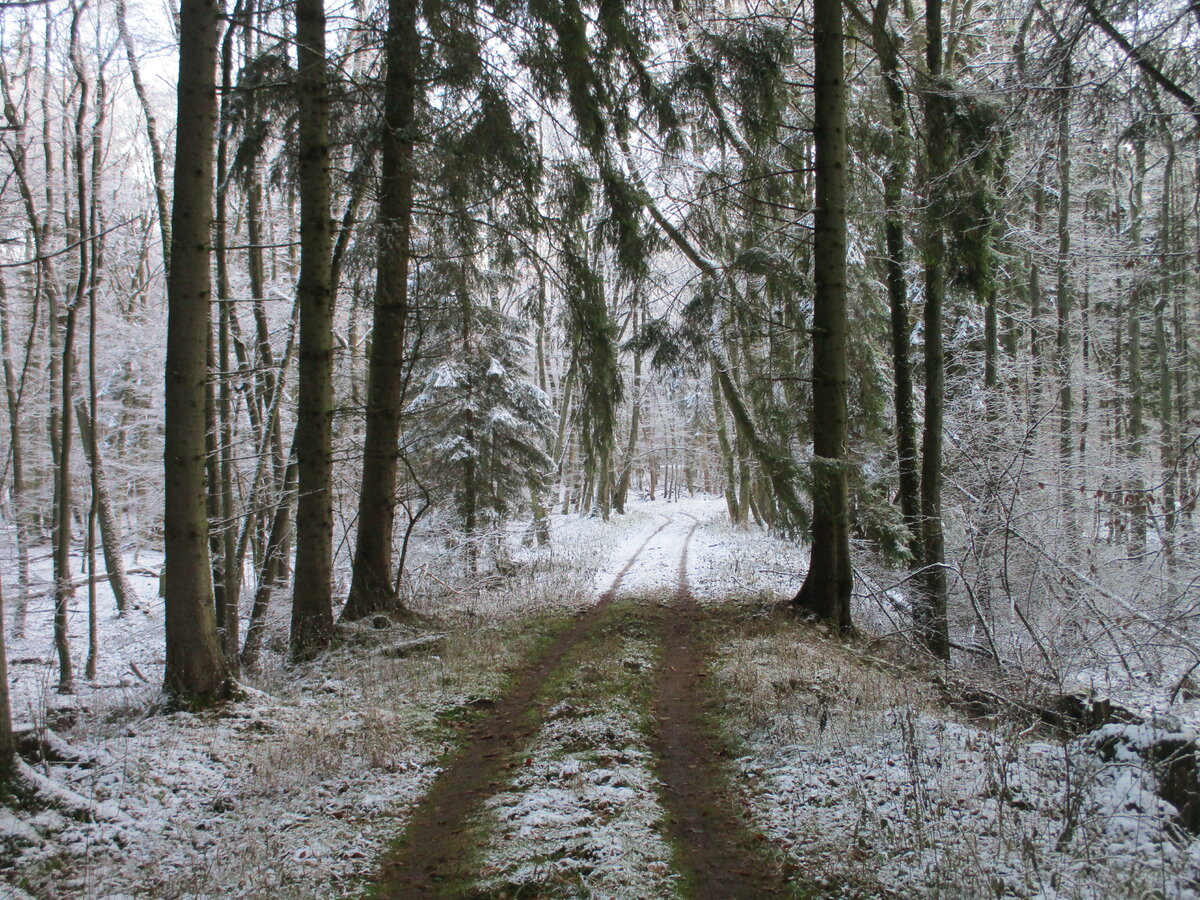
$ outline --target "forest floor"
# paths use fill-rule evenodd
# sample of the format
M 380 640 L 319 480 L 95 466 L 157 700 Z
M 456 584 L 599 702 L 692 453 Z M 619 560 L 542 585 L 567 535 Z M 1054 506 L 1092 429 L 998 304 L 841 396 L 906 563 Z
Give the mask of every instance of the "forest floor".
M 724 524 L 721 500 L 702 498 L 675 504 L 641 504 L 612 522 L 557 516 L 550 548 L 518 551 L 512 575 L 455 579 L 438 541 L 416 547 L 411 567 L 415 622 L 345 630 L 337 647 L 317 663 L 292 668 L 274 651 L 242 700 L 206 714 L 161 713 L 156 690 L 162 672 L 161 609 L 150 577 L 137 579 L 143 607 L 117 618 L 102 590 L 99 676 L 68 699 L 54 693 L 48 605 L 31 604 L 24 638 L 10 642 L 16 717 L 63 740 L 74 759 L 46 760 L 38 770 L 88 804 L 85 816 L 52 808 L 0 809 L 0 896 L 116 900 L 132 898 L 501 897 L 986 897 L 1103 898 L 1200 896 L 1200 841 L 1175 824 L 1176 809 L 1156 795 L 1158 772 L 1131 752 L 1152 725 L 1057 737 L 1011 715 L 969 720 L 950 708 L 938 673 L 910 659 L 901 640 L 867 637 L 844 643 L 787 613 L 779 602 L 794 591 L 803 570 L 803 548 Z M 1185 731 L 1200 715 L 1194 700 L 1152 720 L 1159 731 Z M 86 633 L 83 591 L 71 627 Z M 872 621 L 861 597 L 855 614 Z M 281 609 L 275 637 L 287 636 Z

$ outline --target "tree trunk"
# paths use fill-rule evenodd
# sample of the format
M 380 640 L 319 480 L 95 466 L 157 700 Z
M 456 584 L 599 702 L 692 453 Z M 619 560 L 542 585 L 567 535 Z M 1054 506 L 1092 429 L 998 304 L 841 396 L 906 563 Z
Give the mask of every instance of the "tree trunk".
M 76 314 L 75 305 L 68 307 L 66 326 L 64 332 L 61 389 L 59 459 L 54 475 L 54 540 L 53 555 L 54 595 L 54 641 L 59 663 L 59 677 L 57 689 L 60 693 L 73 693 L 74 685 L 68 631 L 68 605 L 74 594 L 70 563 L 71 523 L 71 489 L 70 468 L 72 443 L 70 431 L 71 406 L 73 401 L 71 387 L 74 368 L 73 350 Z
M 997 288 L 993 281 L 986 288 L 984 301 L 985 315 L 985 366 L 984 383 L 986 391 L 985 399 L 987 418 L 994 421 L 998 415 L 996 391 L 998 386 L 999 326 L 999 315 L 997 303 Z
M 164 263 L 169 263 L 171 242 L 170 227 L 170 217 L 162 146 L 158 134 L 157 122 L 142 79 L 138 57 L 131 35 L 128 29 L 126 0 L 116 0 L 115 9 L 118 32 L 124 48 L 134 87 L 144 118 L 149 143 Z
M 748 448 L 748 452 L 761 467 L 770 482 L 777 501 L 786 509 L 789 528 L 804 520 L 804 513 L 792 479 L 791 461 L 786 451 L 772 446 L 761 436 L 743 397 L 728 371 L 728 363 L 714 350 L 712 362 L 716 370 L 723 397 L 728 405 L 740 440 Z M 743 496 L 746 495 L 747 478 L 743 477 Z
M 214 233 L 217 282 L 217 328 L 215 364 L 209 391 L 215 391 L 215 404 L 209 412 L 216 419 L 209 438 L 216 452 L 209 460 L 210 479 L 208 485 L 210 512 L 210 521 L 216 620 L 223 653 L 230 672 L 236 676 L 239 665 L 239 623 L 242 571 L 236 560 L 238 525 L 234 499 L 232 361 L 232 303 L 227 250 L 228 220 L 228 200 L 229 104 L 233 88 L 232 79 L 234 35 L 241 9 L 240 1 L 235 7 L 224 34 L 221 47 L 221 100 L 216 162 L 216 217 Z
M 1056 303 L 1057 321 L 1056 344 L 1056 372 L 1059 384 L 1058 409 L 1059 451 L 1059 499 L 1066 537 L 1072 541 L 1076 533 L 1074 493 L 1072 489 L 1071 478 L 1074 456 L 1073 417 L 1071 316 L 1072 304 L 1070 277 L 1070 240 L 1069 211 L 1071 199 L 1070 136 L 1071 71 L 1069 57 L 1064 61 L 1060 89 L 1058 120 L 1058 252 L 1056 264 Z
M 721 396 L 717 373 L 710 360 L 710 390 L 719 450 L 721 457 L 725 499 L 731 523 L 745 525 L 744 521 L 740 521 L 737 488 L 732 445 L 729 438 L 725 412 L 724 402 Z
M 597 476 L 597 484 L 596 505 L 604 522 L 609 520 L 612 506 L 611 502 L 612 482 L 611 461 L 612 443 L 611 435 L 600 443 L 596 462 Z
M 77 192 L 77 221 L 79 254 L 77 279 L 73 297 L 67 306 L 62 347 L 59 452 L 54 482 L 55 504 L 53 565 L 55 585 L 54 635 L 59 664 L 59 680 L 57 688 L 60 693 L 74 692 L 74 681 L 68 634 L 68 604 L 74 594 L 70 564 L 72 502 L 71 463 L 71 418 L 73 405 L 74 349 L 78 307 L 82 304 L 89 280 L 88 222 L 84 143 L 84 127 L 88 108 L 89 88 L 79 48 L 80 9 L 75 9 L 71 26 L 70 55 L 77 82 L 79 97 L 75 118 L 72 151 Z
M 886 255 L 885 266 L 890 311 L 899 499 L 902 515 L 910 535 L 908 547 L 915 561 L 920 559 L 920 473 L 916 442 L 916 419 L 914 410 L 910 345 L 911 326 L 907 295 L 908 287 L 905 275 L 904 191 L 911 153 L 907 105 L 895 36 L 886 27 L 888 4 L 882 2 L 876 7 L 873 28 L 875 48 L 880 61 L 891 121 L 890 151 L 884 178 L 885 232 Z
M 88 342 L 88 405 L 92 420 L 96 420 L 99 401 L 96 364 L 98 295 L 104 262 L 103 214 L 101 197 L 103 146 L 103 133 L 107 110 L 107 85 L 103 61 L 97 74 L 96 111 L 92 128 L 91 153 L 91 183 L 88 231 L 90 235 L 88 285 L 89 323 Z M 91 499 L 87 521 L 88 607 L 89 646 L 85 666 L 85 678 L 95 680 L 99 651 L 96 564 L 96 533 L 99 510 L 99 472 L 93 464 L 91 471 Z M 92 429 L 89 437 L 80 437 L 92 461 L 99 456 L 96 431 Z M 125 608 L 124 596 L 117 599 L 116 587 L 113 594 L 120 612 Z M 84 419 L 76 412 L 80 425 Z
M 1041 419 L 1040 412 L 1044 358 L 1042 317 L 1043 313 L 1043 294 L 1040 263 L 1037 254 L 1030 252 L 1029 257 L 1030 278 L 1029 284 L 1031 379 L 1028 386 L 1030 427 L 1031 437 L 1036 431 Z M 1045 179 L 1045 161 L 1043 157 L 1039 162 L 1033 190 L 1034 194 L 1033 226 L 1035 233 L 1042 233 L 1044 225 L 1046 192 L 1043 187 Z
M 1169 141 L 1163 179 L 1161 206 L 1160 235 L 1162 257 L 1166 271 L 1160 295 L 1155 305 L 1154 327 L 1159 387 L 1158 403 L 1160 431 L 1159 449 L 1162 474 L 1164 520 L 1165 529 L 1163 539 L 1168 561 L 1174 562 L 1173 542 L 1177 519 L 1177 474 L 1176 455 L 1177 443 L 1175 407 L 1173 394 L 1174 382 L 1172 367 L 1181 363 L 1172 359 L 1172 350 L 1167 331 L 1167 319 L 1174 292 L 1172 253 L 1173 249 L 1171 205 L 1176 157 L 1173 141 Z
M 266 619 L 273 593 L 282 583 L 285 570 L 283 555 L 288 535 L 292 529 L 291 518 L 292 503 L 298 476 L 298 468 L 295 456 L 295 442 L 293 439 L 293 454 L 285 473 L 283 489 L 275 504 L 268 538 L 259 571 L 256 591 L 241 653 L 241 665 L 244 670 L 252 672 L 258 669 L 266 623 Z
M 50 238 L 54 232 L 55 200 L 54 188 L 55 180 L 54 146 L 52 124 L 57 119 L 50 114 L 50 98 L 54 78 L 46 77 L 42 79 L 41 107 L 42 117 L 42 141 L 46 205 L 40 229 L 36 227 L 36 220 L 31 214 L 30 221 L 38 236 L 35 240 L 39 257 L 43 257 L 49 249 Z M 42 261 L 43 277 L 47 295 L 49 347 L 49 396 L 53 398 L 59 396 L 62 381 L 61 328 L 61 298 L 59 281 L 49 258 Z M 48 421 L 49 439 L 53 464 L 58 467 L 60 461 L 61 438 L 63 430 L 59 411 L 52 400 Z M 44 68 L 46 74 L 54 71 L 51 64 L 51 48 L 56 45 L 53 35 L 53 18 L 47 5 Z M 26 194 L 25 201 L 28 209 L 32 209 L 30 195 Z
M 4 599 L 0 588 L 0 784 L 7 784 L 12 778 L 16 764 L 17 758 L 13 732 L 7 662 L 7 655 L 4 634 Z
M 18 384 L 14 365 L 7 291 L 5 281 L 0 277 L 0 353 L 2 357 L 5 393 L 9 418 L 10 451 L 12 471 L 10 494 L 15 525 L 18 574 L 18 595 L 12 633 L 17 638 L 24 638 L 30 581 L 29 550 L 31 534 L 24 460 L 24 442 L 22 432 L 21 401 L 23 384 Z M 36 327 L 36 321 L 29 337 L 32 342 Z
M 123 563 L 121 548 L 123 543 L 119 519 L 113 506 L 102 455 L 99 451 L 98 436 L 92 429 L 92 420 L 87 405 L 80 399 L 75 408 L 82 443 L 88 450 L 104 560 L 110 587 L 113 592 L 118 611 L 124 611 L 131 605 L 136 605 L 137 595 L 128 578 Z
M 1142 473 L 1142 440 L 1145 432 L 1143 404 L 1141 315 L 1143 311 L 1145 287 L 1136 279 L 1131 288 L 1128 306 L 1128 421 L 1127 464 L 1131 470 L 1129 485 L 1131 525 L 1130 553 L 1137 557 L 1146 551 L 1147 522 L 1148 514 L 1145 488 Z M 1135 249 L 1140 248 L 1143 211 L 1143 189 L 1146 169 L 1145 142 L 1139 138 L 1134 147 L 1135 166 L 1130 225 L 1130 240 Z
M 640 352 L 634 352 L 633 385 L 631 395 L 631 413 L 629 437 L 620 464 L 616 487 L 613 493 L 613 505 L 618 514 L 624 514 L 638 438 L 641 416 L 641 391 L 642 357 Z M 636 339 L 638 329 L 638 311 L 635 307 L 633 314 L 633 335 Z
M 1191 410 L 1189 381 L 1193 376 L 1188 350 L 1189 346 L 1188 325 L 1185 313 L 1185 303 L 1196 296 L 1195 270 L 1187 264 L 1186 229 L 1187 214 L 1180 211 L 1186 208 L 1186 194 L 1181 190 L 1176 193 L 1173 203 L 1178 219 L 1172 230 L 1171 255 L 1173 273 L 1172 316 L 1174 367 L 1174 459 L 1175 485 L 1179 508 L 1175 524 L 1179 524 L 1179 516 L 1186 514 L 1191 506 L 1195 491 L 1195 454 L 1188 454 L 1185 441 Z
M 812 545 L 809 569 L 794 604 L 815 613 L 842 633 L 851 629 L 850 602 L 853 578 L 850 556 L 847 463 L 847 394 L 846 225 L 845 208 L 847 159 L 845 129 L 844 41 L 840 0 L 814 0 L 815 103 L 814 110 L 815 174 L 813 355 L 812 458 L 813 502 Z
M 296 29 L 298 61 L 297 84 L 300 111 L 299 150 L 301 215 L 301 267 L 298 291 L 300 314 L 297 427 L 298 495 L 295 572 L 291 630 L 291 653 L 294 659 L 306 659 L 327 648 L 333 632 L 332 595 L 333 534 L 332 479 L 332 420 L 334 403 L 332 381 L 334 290 L 331 271 L 333 239 L 330 206 L 329 102 L 325 52 L 325 14 L 323 0 L 296 0 Z
M 171 261 L 168 279 L 168 314 L 165 392 L 164 509 L 166 662 L 163 690 L 179 705 L 202 707 L 216 702 L 226 690 L 227 670 L 216 633 L 205 499 L 206 401 L 208 327 L 211 296 L 210 259 L 210 229 L 212 217 L 214 133 L 217 113 L 215 83 L 218 7 L 216 0 L 189 0 L 181 10 L 178 116 Z
M 944 539 L 941 516 L 944 387 L 943 312 L 945 289 L 945 242 L 943 228 L 944 204 L 936 199 L 944 192 L 943 182 L 949 170 L 948 149 L 947 100 L 942 75 L 942 0 L 926 0 L 928 83 L 925 87 L 927 174 L 925 269 L 925 418 L 923 435 L 921 496 L 923 572 L 920 595 L 913 607 L 915 624 L 919 639 L 930 653 L 942 659 L 950 657 L 947 615 L 948 584 L 944 563 Z
M 389 0 L 389 22 L 386 40 L 386 70 L 383 143 L 378 220 L 379 242 L 372 345 L 368 376 L 366 423 L 357 535 L 350 594 L 341 618 L 352 620 L 397 605 L 395 587 L 391 582 L 398 444 L 404 380 L 406 326 L 409 306 L 408 283 L 413 192 L 413 125 L 420 51 L 416 0 Z

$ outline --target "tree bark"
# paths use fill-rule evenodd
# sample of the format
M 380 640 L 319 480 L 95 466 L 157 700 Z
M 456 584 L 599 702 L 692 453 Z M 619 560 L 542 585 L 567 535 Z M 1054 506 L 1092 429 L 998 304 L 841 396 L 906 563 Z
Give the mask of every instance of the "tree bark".
M 215 85 L 218 7 L 216 0 L 186 0 L 181 7 L 177 137 L 171 260 L 168 282 L 168 313 L 165 391 L 164 507 L 166 663 L 163 688 L 175 704 L 200 708 L 216 702 L 225 692 L 228 673 L 216 633 L 205 499 L 207 345 L 211 287 L 210 270 L 214 137 L 217 109 Z
M 642 356 L 640 352 L 634 352 L 633 385 L 631 395 L 631 413 L 629 437 L 619 465 L 619 473 L 613 496 L 613 505 L 618 514 L 624 514 L 630 483 L 634 457 L 636 451 L 641 417 L 641 392 Z M 638 311 L 636 306 L 633 312 L 633 336 L 637 337 L 638 323 Z
M 84 130 L 90 89 L 79 48 L 80 8 L 75 8 L 71 26 L 70 55 L 79 93 L 74 125 L 72 152 L 77 197 L 78 271 L 74 293 L 66 308 L 62 344 L 59 451 L 54 481 L 54 535 L 53 566 L 55 586 L 54 639 L 59 662 L 59 678 L 57 689 L 60 693 L 74 692 L 74 680 L 68 633 L 68 604 L 74 593 L 70 564 L 72 492 L 71 473 L 71 416 L 74 403 L 73 382 L 75 367 L 74 347 L 78 308 L 83 302 L 89 279 L 89 264 L 86 166 L 84 148 Z
M 333 531 L 332 488 L 333 340 L 334 287 L 331 270 L 333 241 L 330 205 L 329 97 L 325 51 L 326 24 L 323 0 L 296 0 L 296 29 L 298 62 L 297 85 L 300 112 L 299 147 L 301 219 L 301 267 L 298 291 L 300 314 L 297 427 L 298 493 L 295 570 L 291 630 L 291 653 L 294 659 L 307 659 L 328 647 L 333 631 L 332 597 Z
M 215 359 L 209 390 L 215 394 L 215 403 L 208 412 L 215 419 L 209 439 L 215 453 L 209 460 L 210 479 L 208 485 L 210 514 L 210 546 L 213 566 L 214 604 L 218 633 L 229 672 L 236 677 L 239 665 L 239 629 L 242 571 L 236 560 L 238 527 L 234 496 L 233 436 L 234 420 L 232 343 L 233 315 L 227 248 L 228 224 L 228 201 L 229 105 L 233 84 L 232 75 L 235 31 L 243 7 L 239 0 L 226 27 L 221 46 L 220 116 L 216 156 L 216 218 L 214 231 L 217 284 L 217 311 Z
M 710 361 L 710 388 L 718 445 L 721 457 L 725 500 L 731 523 L 744 525 L 739 516 L 739 508 L 733 450 L 729 437 L 724 404 L 720 391 L 719 379 L 715 368 Z
M 259 570 L 257 586 L 241 653 L 241 666 L 246 671 L 252 672 L 258 670 L 266 624 L 266 617 L 274 591 L 280 586 L 285 570 L 283 555 L 292 526 L 291 512 L 298 475 L 298 469 L 295 457 L 295 442 L 293 439 L 293 453 L 285 473 L 283 490 L 275 504 L 268 538 Z
M 1172 232 L 1171 199 L 1176 158 L 1173 142 L 1169 142 L 1165 164 L 1160 217 L 1160 247 L 1166 271 L 1154 310 L 1154 335 L 1158 380 L 1159 445 L 1165 529 L 1162 536 L 1168 561 L 1174 562 L 1174 533 L 1177 521 L 1177 475 L 1176 454 L 1177 442 L 1175 408 L 1173 393 L 1174 384 L 1172 350 L 1167 331 L 1167 320 L 1174 290 L 1171 274 Z
M 71 405 L 73 401 L 71 386 L 74 369 L 73 351 L 76 311 L 74 305 L 68 308 L 66 325 L 63 338 L 62 385 L 61 389 L 59 459 L 54 475 L 54 540 L 53 551 L 54 597 L 54 641 L 59 663 L 59 677 L 57 689 L 60 693 L 73 693 L 74 685 L 68 630 L 68 605 L 74 594 L 70 563 L 71 523 L 71 489 L 70 468 L 72 444 L 70 429 Z
M 812 548 L 808 573 L 793 602 L 799 607 L 810 610 L 842 632 L 851 630 L 850 601 L 853 577 L 850 555 L 847 465 L 847 402 L 846 217 L 845 212 L 847 156 L 845 130 L 844 36 L 840 0 L 814 0 L 815 97 L 814 116 L 815 173 L 813 357 L 812 458 L 813 501 Z
M 1135 279 L 1131 287 L 1128 306 L 1128 440 L 1126 446 L 1127 465 L 1131 468 L 1129 485 L 1131 525 L 1130 552 L 1137 557 L 1146 551 L 1148 509 L 1144 481 L 1142 475 L 1142 442 L 1145 432 L 1143 409 L 1142 348 L 1141 320 L 1145 298 L 1145 286 Z M 1141 246 L 1141 230 L 1143 214 L 1143 192 L 1146 170 L 1145 141 L 1139 137 L 1134 146 L 1134 162 L 1135 166 L 1130 219 L 1130 241 L 1137 252 Z
M 942 220 L 945 205 L 935 200 L 944 192 L 944 180 L 949 170 L 946 84 L 942 81 L 942 0 L 926 0 L 927 33 L 926 60 L 928 82 L 925 87 L 927 178 L 925 257 L 925 418 L 922 445 L 922 469 L 921 496 L 923 570 L 920 594 L 913 608 L 917 635 L 929 653 L 944 659 L 950 656 L 947 616 L 948 585 L 944 561 L 944 539 L 941 516 L 944 387 L 943 310 L 945 291 L 945 241 Z
M 158 133 L 157 121 L 142 79 L 136 48 L 128 28 L 126 0 L 116 0 L 115 8 L 118 33 L 125 51 L 135 92 L 145 121 L 150 149 L 153 176 L 164 262 L 169 262 L 171 242 L 170 227 L 170 217 L 162 146 Z
M 6 784 L 11 780 L 16 767 L 17 757 L 13 732 L 8 674 L 3 610 L 4 599 L 0 588 L 0 784 Z
M 113 592 L 118 611 L 124 611 L 131 605 L 136 605 L 137 595 L 125 571 L 121 550 L 123 542 L 119 520 L 112 503 L 108 477 L 105 470 L 103 457 L 99 451 L 98 436 L 92 429 L 92 420 L 87 405 L 81 399 L 74 405 L 82 443 L 88 448 L 89 460 L 93 475 L 93 490 L 95 494 L 102 549 L 109 585 Z
M 889 156 L 884 177 L 885 236 L 886 253 L 885 268 L 890 311 L 899 499 L 902 515 L 910 535 L 908 547 L 914 560 L 920 560 L 920 469 L 916 443 L 916 418 L 914 410 L 910 338 L 911 328 L 905 271 L 905 248 L 903 198 L 911 154 L 911 137 L 905 91 L 901 76 L 897 39 L 886 27 L 888 4 L 882 1 L 876 8 L 872 31 L 888 100 L 891 129 Z
M 1056 372 L 1059 384 L 1058 408 L 1059 452 L 1059 497 L 1065 532 L 1070 540 L 1076 533 L 1074 494 L 1071 483 L 1071 473 L 1074 460 L 1071 315 L 1073 305 L 1070 285 L 1071 239 L 1069 217 L 1071 196 L 1070 123 L 1071 84 L 1071 69 L 1069 56 L 1064 60 L 1061 78 L 1057 129 L 1059 193 L 1058 200 L 1058 253 L 1056 263 L 1056 310 L 1057 314 L 1056 349 Z
M 29 549 L 31 533 L 24 459 L 24 441 L 21 426 L 21 404 L 23 383 L 19 384 L 15 371 L 11 338 L 11 325 L 6 284 L 0 277 L 0 354 L 3 358 L 4 387 L 8 413 L 12 475 L 10 495 L 15 525 L 18 574 L 18 596 L 12 634 L 17 638 L 24 638 L 30 580 Z M 36 321 L 30 336 L 31 343 L 36 329 Z
M 98 296 L 104 264 L 103 212 L 101 196 L 104 123 L 107 111 L 107 85 L 103 61 L 97 74 L 96 108 L 91 137 L 91 182 L 88 231 L 91 238 L 89 249 L 88 296 L 89 313 L 88 328 L 88 404 L 94 422 L 99 403 L 99 393 L 96 365 Z M 91 496 L 87 524 L 88 604 L 89 641 L 84 676 L 93 681 L 96 676 L 99 652 L 96 564 L 96 534 L 99 511 L 99 472 L 93 464 L 91 471 Z M 80 436 L 90 458 L 93 462 L 98 456 L 97 434 L 93 428 L 89 437 Z M 119 597 L 114 586 L 114 598 L 119 612 L 124 610 L 125 603 L 124 595 Z M 82 425 L 82 420 L 77 411 L 77 417 Z
M 408 284 L 413 193 L 413 130 L 420 48 L 416 0 L 389 0 L 389 22 L 386 40 L 386 70 L 383 141 L 378 219 L 379 241 L 372 345 L 368 376 L 366 425 L 356 544 L 350 593 L 341 618 L 354 620 L 397 604 L 395 587 L 391 582 L 398 443 L 404 379 L 406 328 L 409 307 Z

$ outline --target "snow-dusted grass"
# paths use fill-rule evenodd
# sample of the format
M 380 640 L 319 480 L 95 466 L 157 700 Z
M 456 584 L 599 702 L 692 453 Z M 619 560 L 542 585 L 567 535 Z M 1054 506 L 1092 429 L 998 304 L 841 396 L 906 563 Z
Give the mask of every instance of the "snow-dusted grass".
M 481 881 L 471 896 L 578 896 L 594 898 L 674 897 L 670 847 L 663 837 L 657 781 L 651 771 L 653 757 L 648 745 L 649 718 L 646 706 L 652 686 L 657 646 L 644 632 L 646 623 L 631 615 L 619 604 L 610 610 L 601 633 L 586 645 L 546 687 L 544 700 L 556 698 L 532 744 L 513 760 L 512 784 L 491 799 L 477 830 L 486 837 Z
M 408 602 L 428 620 L 378 631 L 359 629 L 314 665 L 290 667 L 279 653 L 287 636 L 286 597 L 279 598 L 263 664 L 246 699 L 200 716 L 161 713 L 162 611 L 154 578 L 134 577 L 142 607 L 117 618 L 106 586 L 99 585 L 101 656 L 95 683 L 82 681 L 87 590 L 80 589 L 70 617 L 80 690 L 74 699 L 56 696 L 47 561 L 34 568 L 43 590 L 30 606 L 25 638 L 8 643 L 16 720 L 52 728 L 94 761 L 91 766 L 44 765 L 40 771 L 96 804 L 99 821 L 85 824 L 55 811 L 0 813 L 3 879 L 39 898 L 200 897 L 297 898 L 355 896 L 387 843 L 401 830 L 457 739 L 457 725 L 502 690 L 507 677 L 551 629 L 595 600 L 651 532 L 671 518 L 626 576 L 617 603 L 652 602 L 674 590 L 683 538 L 697 520 L 687 571 L 712 640 L 715 691 L 726 698 L 723 727 L 739 757 L 732 773 L 752 812 L 753 824 L 823 896 L 1117 898 L 1200 896 L 1200 843 L 1169 825 L 1174 810 L 1154 793 L 1155 777 L 1136 748 L 1148 735 L 1122 726 L 1064 743 L 1011 719 L 984 728 L 947 712 L 930 680 L 879 644 L 844 646 L 777 611 L 803 577 L 806 548 L 726 524 L 720 498 L 699 498 L 679 504 L 640 504 L 608 524 L 589 517 L 554 516 L 549 548 L 526 547 L 516 533 L 501 543 L 503 575 L 483 553 L 479 574 L 468 573 L 460 551 L 434 529 L 418 534 L 409 557 Z M 482 896 L 521 886 L 553 896 L 660 897 L 674 890 L 671 849 L 663 839 L 643 702 L 657 648 L 645 633 L 603 633 L 546 687 L 547 718 L 481 819 Z M 856 600 L 855 615 L 870 624 L 889 574 L 880 572 Z M 387 648 L 433 630 L 446 636 L 436 645 L 397 659 Z M 1186 723 L 1200 700 L 1171 706 Z M 1100 671 L 1087 683 L 1106 686 Z
M 532 634 L 502 636 L 482 626 L 449 634 L 438 654 L 392 660 L 382 651 L 399 636 L 391 628 L 382 644 L 353 646 L 333 651 L 317 667 L 277 669 L 259 681 L 270 693 L 251 690 L 247 699 L 198 716 L 185 713 L 154 715 L 150 690 L 118 714 L 95 720 L 89 711 L 66 735 L 76 747 L 102 754 L 100 764 L 85 770 L 51 766 L 52 775 L 124 817 L 125 825 L 74 823 L 50 813 L 43 846 L 27 848 L 14 862 L 15 874 L 41 897 L 103 897 L 117 885 L 138 896 L 162 898 L 206 896 L 295 898 L 340 895 L 354 888 L 388 840 L 395 835 L 437 771 L 437 763 L 453 737 L 437 718 L 439 710 L 495 694 Z
M 435 524 L 410 554 L 403 587 L 411 608 L 443 618 L 461 616 L 468 620 L 480 618 L 490 622 L 503 622 L 545 612 L 557 614 L 577 612 L 593 604 L 652 530 L 664 521 L 660 505 L 642 505 L 606 523 L 596 516 L 552 515 L 550 525 L 551 543 L 538 549 L 528 541 L 528 526 L 516 526 L 502 534 L 487 536 L 480 540 L 481 560 L 479 572 L 473 574 L 464 569 L 462 549 L 446 537 Z M 506 575 L 497 575 L 488 554 L 501 556 Z
M 1131 747 L 1151 741 L 1145 729 L 1114 725 L 1116 756 L 1106 761 L 1099 752 L 1105 731 L 1063 743 L 1024 721 L 1005 720 L 987 728 L 960 720 L 946 709 L 933 682 L 885 657 L 884 649 L 847 648 L 779 612 L 779 604 L 794 594 L 806 569 L 804 547 L 729 526 L 717 504 L 695 512 L 705 524 L 693 541 L 688 570 L 694 593 L 712 617 L 719 689 L 728 698 L 726 730 L 742 755 L 737 766 L 758 825 L 828 896 L 1113 898 L 1200 896 L 1200 842 L 1174 824 L 1175 809 L 1156 794 L 1158 772 Z M 885 589 L 889 580 L 903 581 L 903 572 L 862 571 L 854 602 L 854 619 L 868 630 L 891 632 L 906 628 L 904 589 Z M 1134 699 L 1127 675 L 1117 658 L 1104 670 L 1077 673 L 1072 680 L 1110 696 Z M 1149 718 L 1161 717 L 1167 698 L 1161 688 L 1143 693 L 1135 709 Z M 1195 720 L 1196 699 L 1171 707 L 1186 723 Z M 1173 716 L 1165 716 L 1155 734 L 1180 727 Z
M 524 550 L 512 577 L 470 581 L 449 564 L 412 593 L 412 608 L 432 618 L 428 625 L 354 631 L 344 644 L 310 666 L 288 666 L 280 653 L 287 639 L 286 595 L 276 600 L 262 671 L 248 678 L 248 697 L 212 713 L 161 715 L 159 686 L 163 668 L 162 609 L 155 578 L 134 577 L 142 608 L 118 617 L 105 584 L 98 587 L 101 662 L 95 682 L 82 680 L 87 590 L 79 590 L 70 614 L 79 691 L 69 698 L 55 694 L 51 602 L 44 591 L 30 601 L 24 638 L 9 641 L 15 718 L 43 728 L 49 723 L 77 749 L 96 758 L 90 767 L 48 765 L 43 772 L 98 804 L 105 817 L 96 823 L 77 822 L 55 811 L 0 820 L 0 844 L 6 880 L 38 897 L 78 900 L 122 895 L 159 898 L 212 897 L 310 898 L 352 895 L 437 773 L 440 761 L 456 740 L 455 723 L 473 713 L 473 703 L 498 695 L 508 675 L 553 622 L 595 600 L 592 579 L 624 541 L 648 534 L 662 519 L 645 513 L 612 528 L 595 519 L 556 518 L 552 545 L 542 550 Z M 430 628 L 447 636 L 429 651 L 394 659 L 387 648 Z M 439 546 L 422 550 L 432 560 L 444 551 Z M 36 569 L 46 588 L 49 574 Z
M 727 708 L 731 733 L 744 735 L 737 767 L 760 827 L 786 851 L 795 866 L 827 896 L 1113 898 L 1198 896 L 1200 844 L 1173 825 L 1174 808 L 1154 795 L 1154 776 L 1134 753 L 1108 764 L 1094 751 L 1095 736 L 1066 743 L 1040 738 L 1035 730 L 1010 721 L 987 729 L 958 721 L 938 702 L 936 689 L 925 679 L 886 661 L 865 664 L 862 654 L 779 617 L 747 617 L 744 611 L 737 620 L 742 636 L 727 642 L 716 667 L 722 692 L 738 700 Z

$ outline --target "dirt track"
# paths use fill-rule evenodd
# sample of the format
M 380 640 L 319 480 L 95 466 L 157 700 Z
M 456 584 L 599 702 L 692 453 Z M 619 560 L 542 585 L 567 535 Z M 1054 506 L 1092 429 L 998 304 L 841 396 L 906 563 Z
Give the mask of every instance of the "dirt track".
M 702 684 L 707 675 L 697 633 L 698 609 L 690 589 L 686 569 L 688 547 L 697 526 L 691 527 L 679 564 L 678 587 L 663 629 L 663 656 L 658 678 L 654 714 L 658 726 L 655 744 L 669 825 L 679 848 L 689 897 L 728 900 L 787 896 L 780 878 L 763 859 L 760 845 L 742 824 L 735 808 L 732 792 L 721 790 L 724 779 L 721 762 L 724 752 L 719 737 L 707 726 L 706 693 Z
M 679 560 L 678 583 L 670 609 L 655 615 L 664 649 L 652 708 L 658 729 L 653 741 L 668 819 L 665 824 L 674 839 L 686 896 L 727 900 L 739 898 L 788 896 L 752 837 L 740 825 L 732 793 L 723 790 L 720 740 L 706 728 L 703 657 L 696 632 L 696 606 L 686 579 L 687 549 L 696 526 L 691 526 Z M 464 748 L 443 770 L 413 814 L 402 838 L 384 860 L 371 897 L 384 898 L 460 897 L 466 895 L 476 873 L 470 870 L 474 856 L 468 824 L 489 796 L 503 787 L 511 757 L 532 739 L 543 721 L 539 693 L 574 648 L 590 638 L 628 573 L 651 541 L 673 521 L 668 519 L 645 539 L 595 605 L 552 639 L 485 717 L 467 731 Z

